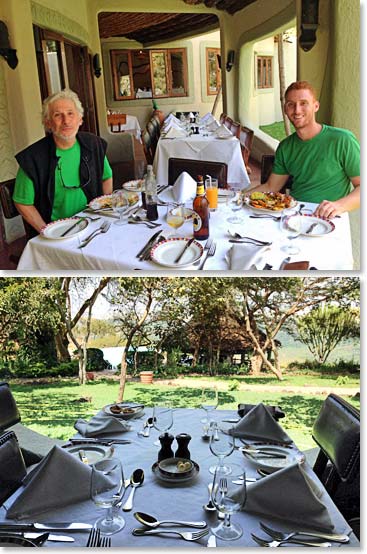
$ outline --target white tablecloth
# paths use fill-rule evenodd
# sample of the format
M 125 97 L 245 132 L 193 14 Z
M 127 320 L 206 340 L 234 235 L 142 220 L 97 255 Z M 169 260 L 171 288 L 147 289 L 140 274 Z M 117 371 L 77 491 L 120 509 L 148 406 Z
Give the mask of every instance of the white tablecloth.
M 115 125 L 111 126 L 111 131 L 116 132 L 128 132 L 132 134 L 139 140 L 141 139 L 141 128 L 138 120 L 137 117 L 131 115 L 127 115 L 126 118 L 126 124 L 119 125 Z
M 228 183 L 240 183 L 243 189 L 250 185 L 250 181 L 242 157 L 240 144 L 239 140 L 235 137 L 224 139 L 215 138 L 212 136 L 192 135 L 186 138 L 182 138 L 169 139 L 161 138 L 158 142 L 153 165 L 158 184 L 163 185 L 168 184 L 168 159 L 173 157 L 221 162 L 228 164 Z
M 169 272 L 176 271 L 149 261 L 140 262 L 135 256 L 155 231 L 143 225 L 113 225 L 114 219 L 106 217 L 112 224 L 108 233 L 97 236 L 83 249 L 78 248 L 79 244 L 93 230 L 99 227 L 104 218 L 91 223 L 80 235 L 62 240 L 51 240 L 38 236 L 28 242 L 19 262 L 18 270 L 103 270 L 114 271 L 129 270 L 164 271 Z M 272 242 L 272 246 L 263 261 L 273 266 L 274 271 L 280 268 L 282 260 L 288 255 L 281 249 L 285 239 L 278 222 L 268 219 L 252 219 L 253 211 L 245 207 L 239 212 L 243 220 L 243 224 L 229 224 L 226 219 L 233 214 L 225 204 L 219 204 L 219 209 L 210 215 L 210 235 L 217 244 L 215 256 L 208 258 L 204 268 L 208 271 L 222 270 L 229 271 L 226 256 L 231 245 L 228 230 L 240 232 L 240 234 Z M 334 219 L 335 231 L 320 237 L 300 236 L 291 242 L 300 247 L 300 253 L 291 256 L 291 261 L 309 260 L 310 264 L 320 270 L 353 270 L 353 263 L 349 217 L 345 212 L 340 218 Z M 163 235 L 173 231 L 165 221 L 166 208 L 162 206 L 159 211 L 161 227 Z M 188 220 L 176 233 L 183 236 L 193 236 L 193 221 Z M 317 204 L 306 204 L 306 208 L 314 208 Z M 186 270 L 197 270 L 199 266 L 191 266 Z M 165 191 L 165 199 L 171 195 L 171 191 Z

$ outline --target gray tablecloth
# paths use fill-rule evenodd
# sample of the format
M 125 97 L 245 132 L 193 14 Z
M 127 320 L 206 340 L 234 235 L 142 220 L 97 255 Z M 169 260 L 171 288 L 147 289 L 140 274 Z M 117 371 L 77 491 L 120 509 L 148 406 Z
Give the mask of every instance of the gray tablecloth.
M 115 452 L 121 460 L 126 478 L 130 476 L 133 470 L 139 467 L 145 471 L 145 480 L 143 486 L 135 491 L 134 507 L 131 512 L 122 512 L 126 524 L 123 530 L 112 536 L 112 547 L 165 548 L 196 548 L 206 545 L 208 536 L 196 543 L 188 542 L 173 537 L 134 537 L 131 529 L 141 526 L 133 516 L 134 511 L 142 511 L 153 515 L 159 519 L 173 518 L 191 520 L 206 520 L 209 526 L 214 526 L 217 521 L 216 516 L 203 510 L 203 506 L 208 500 L 208 484 L 213 480 L 208 468 L 217 461 L 209 449 L 209 444 L 201 438 L 203 411 L 199 410 L 179 409 L 174 411 L 174 424 L 170 432 L 174 435 L 181 433 L 189 433 L 192 437 L 189 447 L 192 459 L 200 465 L 200 472 L 194 481 L 185 484 L 175 485 L 163 483 L 154 476 L 151 468 L 157 458 L 158 447 L 153 444 L 159 433 L 153 429 L 148 439 L 137 435 L 146 417 L 151 415 L 152 410 L 148 408 L 141 419 L 132 421 L 132 430 L 121 434 L 120 438 L 131 439 L 133 443 L 126 445 L 116 445 Z M 279 529 L 289 530 L 289 524 L 278 519 L 241 512 L 231 517 L 243 527 L 243 535 L 239 540 L 228 542 L 217 540 L 217 547 L 257 547 L 251 538 L 250 533 L 264 535 L 259 526 L 259 519 Z M 92 500 L 67 506 L 39 516 L 35 521 L 68 521 L 93 523 L 104 511 L 96 508 Z M 349 527 L 325 491 L 322 496 L 322 501 L 326 504 L 337 531 L 350 533 Z M 47 542 L 47 547 L 86 546 L 88 533 L 73 533 L 76 542 L 69 544 L 65 543 Z M 234 462 L 240 463 L 246 468 L 248 476 L 256 476 L 256 468 L 248 463 L 242 453 L 236 450 L 229 458 Z M 229 416 L 234 417 L 234 412 L 216 410 L 215 417 L 218 421 Z M 305 469 L 318 485 L 322 486 L 310 467 L 305 463 Z M 359 546 L 356 538 L 351 534 L 350 546 Z M 0 521 L 5 519 L 5 509 L 0 507 Z

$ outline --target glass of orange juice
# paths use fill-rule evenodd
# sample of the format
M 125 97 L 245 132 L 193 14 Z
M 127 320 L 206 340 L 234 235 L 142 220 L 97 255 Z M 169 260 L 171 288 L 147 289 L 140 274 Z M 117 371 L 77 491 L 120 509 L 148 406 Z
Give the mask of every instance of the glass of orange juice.
M 209 177 L 205 179 L 205 182 L 206 196 L 209 203 L 209 207 L 211 211 L 215 211 L 217 209 L 218 205 L 218 179 L 217 179 Z

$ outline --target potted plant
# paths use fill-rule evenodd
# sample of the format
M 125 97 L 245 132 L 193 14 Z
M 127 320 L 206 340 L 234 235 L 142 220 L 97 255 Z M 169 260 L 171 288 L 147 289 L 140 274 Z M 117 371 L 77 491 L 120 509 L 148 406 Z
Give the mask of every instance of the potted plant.
M 153 382 L 153 371 L 151 370 L 144 370 L 146 371 L 141 371 L 139 375 L 140 375 L 140 379 L 141 383 L 146 384 L 152 384 Z

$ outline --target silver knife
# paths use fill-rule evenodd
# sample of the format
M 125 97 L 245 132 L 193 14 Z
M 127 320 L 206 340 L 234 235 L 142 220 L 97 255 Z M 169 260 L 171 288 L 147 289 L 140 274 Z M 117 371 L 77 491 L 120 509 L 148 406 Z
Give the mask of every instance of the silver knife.
M 144 256 L 147 250 L 149 250 L 152 245 L 156 239 L 162 231 L 163 230 L 160 230 L 154 234 L 144 246 L 138 253 L 135 257 L 140 258 Z
M 108 446 L 112 444 L 118 444 L 122 445 L 127 444 L 131 444 L 132 440 L 122 439 L 115 439 L 111 438 L 101 439 L 85 438 L 87 439 L 77 438 L 71 438 L 68 442 L 76 445 L 81 444 L 97 444 L 106 445 Z
M 207 543 L 207 547 L 215 547 L 217 546 L 216 542 L 216 538 L 215 535 L 210 535 L 210 536 Z
M 314 222 L 306 231 L 305 233 L 308 234 L 310 234 L 313 230 L 318 224 L 318 222 Z
M 86 219 L 85 218 L 81 218 L 78 220 L 70 227 L 60 235 L 60 237 L 64 237 L 65 236 L 70 232 L 82 222 Z
M 178 263 L 179 262 L 186 251 L 192 243 L 194 241 L 194 237 L 193 237 L 187 241 L 182 251 L 181 252 L 174 261 L 174 263 Z
M 63 535 L 57 535 L 49 534 L 47 540 L 47 541 L 60 542 L 73 542 L 76 540 L 72 537 Z M 26 538 L 33 539 L 35 539 L 42 535 L 39 533 L 26 532 L 21 534 Z
M 3 530 L 15 531 L 36 529 L 43 530 L 57 531 L 62 530 L 69 531 L 87 531 L 92 529 L 93 525 L 86 523 L 69 523 L 65 522 L 57 523 L 4 523 L 4 522 L 0 524 L 0 530 L 5 531 Z

